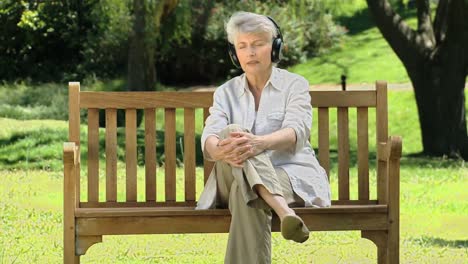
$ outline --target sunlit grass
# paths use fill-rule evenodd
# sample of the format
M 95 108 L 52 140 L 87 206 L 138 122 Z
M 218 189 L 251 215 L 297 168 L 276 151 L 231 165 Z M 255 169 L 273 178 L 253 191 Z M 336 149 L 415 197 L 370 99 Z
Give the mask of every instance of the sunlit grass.
M 468 218 L 468 198 L 465 190 L 468 186 L 468 174 L 464 163 L 460 161 L 450 161 L 438 159 L 426 160 L 422 166 L 416 158 L 404 158 L 402 162 L 401 183 L 401 263 L 463 263 L 467 256 Z M 0 233 L 0 263 L 44 263 L 62 263 L 62 171 L 20 170 L 18 171 L 0 171 Z M 93 246 L 82 259 L 82 263 L 217 263 L 222 263 L 228 234 L 182 234 L 176 235 L 104 236 L 104 242 Z M 303 244 L 296 244 L 283 240 L 278 232 L 273 234 L 273 263 L 337 263 L 341 261 L 347 263 L 375 263 L 376 253 L 374 245 L 369 241 L 360 238 L 359 232 L 312 232 L 310 240 Z M 178 169 L 177 200 L 183 199 L 183 169 Z M 164 172 L 161 168 L 158 172 L 158 198 L 162 198 L 164 194 L 162 190 Z M 197 168 L 197 196 L 201 190 L 202 170 Z M 119 182 L 119 200 L 125 197 L 124 184 Z M 139 168 L 139 191 L 143 190 L 142 168 Z M 123 180 L 124 170 L 119 169 L 119 180 Z M 86 182 L 83 178 L 82 187 L 86 187 Z M 86 196 L 82 195 L 82 200 L 86 200 Z
M 377 80 L 385 80 L 391 83 L 406 83 L 410 81 L 403 65 L 395 53 L 375 25 L 364 0 L 350 0 L 348 4 L 343 4 L 342 14 L 337 17 L 338 23 L 348 29 L 348 34 L 342 39 L 338 45 L 319 56 L 310 59 L 303 63 L 290 67 L 289 70 L 302 75 L 312 84 L 323 84 L 325 83 L 336 84 L 341 82 L 340 76 L 343 74 L 347 76 L 347 83 L 351 84 L 372 83 Z M 415 28 L 417 22 L 415 10 L 406 10 L 400 13 L 404 19 L 411 27 Z

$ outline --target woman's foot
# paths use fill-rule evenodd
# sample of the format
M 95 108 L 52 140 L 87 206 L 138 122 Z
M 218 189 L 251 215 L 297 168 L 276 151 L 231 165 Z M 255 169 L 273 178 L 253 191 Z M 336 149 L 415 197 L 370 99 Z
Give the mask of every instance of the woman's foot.
M 309 232 L 310 232 L 305 224 L 300 217 L 294 214 L 291 214 L 284 216 L 281 222 L 281 232 L 283 237 L 288 240 L 292 240 L 296 242 L 301 243 L 305 242 L 309 237 Z

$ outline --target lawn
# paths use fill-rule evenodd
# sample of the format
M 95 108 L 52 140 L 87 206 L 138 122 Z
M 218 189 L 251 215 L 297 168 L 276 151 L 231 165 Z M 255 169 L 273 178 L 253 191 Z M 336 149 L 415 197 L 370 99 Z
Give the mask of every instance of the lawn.
M 335 47 L 316 57 L 310 59 L 305 62 L 289 68 L 289 70 L 305 76 L 311 84 L 336 84 L 341 82 L 340 76 L 343 74 L 347 76 L 347 83 L 353 84 L 368 83 L 372 83 L 376 80 L 385 80 L 390 83 L 406 83 L 410 82 L 405 69 L 403 65 L 381 34 L 379 30 L 375 27 L 364 0 L 352 0 L 343 3 L 342 10 L 338 12 L 336 19 L 340 25 L 344 26 L 348 32 L 340 42 Z M 415 28 L 417 21 L 414 9 L 401 13 L 404 20 L 411 26 Z
M 402 161 L 401 182 L 401 263 L 464 263 L 467 257 L 468 238 L 468 196 L 466 192 L 468 185 L 468 177 L 466 168 L 463 162 L 438 159 L 426 160 L 405 157 Z M 0 171 L 1 184 L 0 189 L 0 263 L 60 263 L 62 254 L 62 176 L 61 171 L 27 170 Z M 172 235 L 109 236 L 104 238 L 104 242 L 93 246 L 82 259 L 82 263 L 222 263 L 227 239 L 227 234 L 182 235 Z M 273 234 L 273 263 L 375 263 L 376 251 L 371 242 L 360 238 L 359 232 L 314 232 L 306 243 L 300 245 L 283 240 L 278 233 Z M 202 178 L 201 170 L 197 169 L 198 180 Z M 119 197 L 123 198 L 124 192 L 120 187 Z M 163 176 L 163 171 L 159 170 L 158 176 Z M 144 175 L 141 167 L 138 175 Z

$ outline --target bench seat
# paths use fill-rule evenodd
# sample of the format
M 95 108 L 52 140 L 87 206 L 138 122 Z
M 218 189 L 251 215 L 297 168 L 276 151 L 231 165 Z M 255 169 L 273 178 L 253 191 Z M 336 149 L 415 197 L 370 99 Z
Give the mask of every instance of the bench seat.
M 83 236 L 106 235 L 139 234 L 162 234 L 185 233 L 228 233 L 231 215 L 228 209 L 195 210 L 194 207 L 167 207 L 163 208 L 131 207 L 129 208 L 79 208 L 75 210 L 77 225 L 77 234 Z M 294 208 L 297 214 L 304 220 L 311 231 L 336 230 L 387 230 L 387 205 L 335 205 L 328 208 Z M 273 232 L 279 231 L 279 221 L 275 215 L 272 228 Z

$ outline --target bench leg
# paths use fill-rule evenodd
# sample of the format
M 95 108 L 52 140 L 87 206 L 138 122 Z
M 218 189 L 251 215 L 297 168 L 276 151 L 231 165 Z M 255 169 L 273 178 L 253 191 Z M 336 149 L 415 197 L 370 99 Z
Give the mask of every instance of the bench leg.
M 74 234 L 65 234 L 64 247 L 64 264 L 79 264 L 80 262 L 80 256 L 76 255 L 75 249 L 76 249 L 75 237 Z
M 368 231 L 364 230 L 362 231 L 361 232 L 361 237 L 364 238 L 371 240 L 377 246 L 378 258 L 378 263 L 381 264 L 392 264 L 395 262 L 389 261 L 389 256 L 388 239 L 388 235 L 387 231 Z
M 395 225 L 390 225 L 390 227 L 388 233 L 388 259 L 389 259 L 388 263 L 392 264 L 396 263 L 395 264 L 399 263 L 399 227 Z
M 64 259 L 63 257 L 64 264 L 79 264 L 80 262 L 80 258 L 78 254 L 76 254 L 76 240 L 74 216 L 66 218 L 65 216 L 64 221 Z

